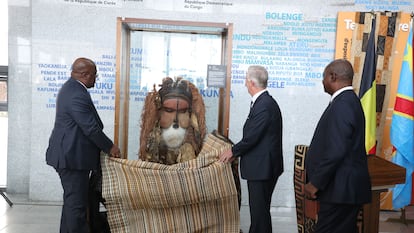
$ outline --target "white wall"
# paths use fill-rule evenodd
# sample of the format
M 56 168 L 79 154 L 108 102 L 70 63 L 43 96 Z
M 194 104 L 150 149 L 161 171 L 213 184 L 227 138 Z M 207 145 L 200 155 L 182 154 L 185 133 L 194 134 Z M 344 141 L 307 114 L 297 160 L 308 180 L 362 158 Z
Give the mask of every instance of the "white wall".
M 7 37 L 8 29 L 8 6 L 7 1 L 1 1 L 0 4 L 0 51 L 2 51 L 0 55 L 0 65 L 4 66 L 8 65 L 8 35 Z
M 298 144 L 309 144 L 315 127 L 322 112 L 330 98 L 323 91 L 321 74 L 325 65 L 334 58 L 336 21 L 337 11 L 358 11 L 387 10 L 408 12 L 414 10 L 411 1 L 392 1 L 398 4 L 393 5 L 388 1 L 383 1 L 382 5 L 374 4 L 375 1 L 344 0 L 327 1 L 279 0 L 254 2 L 242 0 L 190 1 L 176 0 L 172 1 L 94 0 L 83 1 L 63 0 L 18 0 L 9 2 L 9 17 L 10 23 L 9 42 L 9 114 L 8 167 L 8 192 L 28 194 L 31 200 L 61 200 L 62 190 L 55 170 L 45 164 L 45 152 L 54 119 L 54 94 L 62 80 L 50 81 L 48 71 L 68 73 L 71 64 L 74 59 L 81 56 L 89 57 L 97 61 L 114 63 L 115 59 L 107 58 L 103 55 L 115 55 L 116 41 L 116 17 L 122 17 L 230 23 L 234 23 L 232 93 L 230 123 L 230 138 L 236 142 L 241 138 L 242 127 L 248 112 L 250 98 L 242 81 L 246 69 L 250 65 L 264 62 L 270 73 L 269 91 L 280 105 L 283 117 L 284 151 L 285 172 L 279 180 L 273 198 L 272 206 L 295 207 L 293 184 L 293 168 L 294 146 Z M 110 110 L 98 110 L 105 124 L 105 132 L 113 136 L 114 111 Z M 99 100 L 98 105 L 114 106 L 112 100 L 100 100 L 101 94 L 93 94 L 93 98 Z M 247 204 L 246 186 L 243 180 L 243 204 Z M 224 5 L 212 5 L 213 1 Z

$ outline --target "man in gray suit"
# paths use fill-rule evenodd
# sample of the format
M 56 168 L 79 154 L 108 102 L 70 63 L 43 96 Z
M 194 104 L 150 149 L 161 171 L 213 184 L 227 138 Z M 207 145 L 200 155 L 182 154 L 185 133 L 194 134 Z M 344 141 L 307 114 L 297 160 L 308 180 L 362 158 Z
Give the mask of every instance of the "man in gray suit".
M 95 63 L 91 60 L 86 58 L 79 58 L 74 61 L 72 67 L 71 78 L 62 86 L 57 97 L 55 122 L 53 130 L 49 140 L 49 146 L 46 152 L 46 160 L 47 164 L 55 168 L 60 178 L 64 193 L 63 196 L 63 204 L 60 228 L 60 233 L 85 233 L 89 232 L 86 215 L 88 203 L 89 180 L 90 172 L 94 170 L 99 170 L 100 166 L 100 151 L 104 151 L 114 157 L 120 157 L 120 149 L 103 133 L 103 124 L 98 114 L 87 89 L 94 87 L 97 75 L 97 71 Z
M 251 223 L 249 233 L 268 233 L 272 232 L 272 227 L 270 209 L 272 194 L 279 176 L 283 173 L 282 133 L 282 118 L 279 106 L 267 90 L 268 74 L 267 70 L 261 66 L 249 66 L 247 73 L 245 86 L 252 97 L 252 100 L 249 114 L 243 128 L 243 136 L 240 142 L 236 143 L 231 150 L 225 152 L 221 155 L 219 160 L 223 162 L 230 162 L 239 157 L 241 158 L 240 165 L 241 174 L 242 178 L 247 180 Z

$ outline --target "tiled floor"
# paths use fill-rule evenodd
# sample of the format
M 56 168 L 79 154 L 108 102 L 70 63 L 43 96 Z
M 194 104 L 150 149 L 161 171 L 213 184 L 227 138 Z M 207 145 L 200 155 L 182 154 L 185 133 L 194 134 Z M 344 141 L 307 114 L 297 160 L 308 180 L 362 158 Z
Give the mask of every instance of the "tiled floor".
M 60 203 L 44 202 L 40 203 L 28 202 L 24 196 L 15 195 L 10 197 L 14 204 L 12 207 L 9 207 L 6 201 L 0 195 L 0 233 L 55 233 L 59 232 L 59 225 L 61 208 Z M 380 233 L 414 233 L 414 206 L 406 207 L 406 216 L 407 224 L 403 224 L 400 219 L 401 212 L 389 211 L 382 211 L 380 215 Z M 294 208 L 271 208 L 273 224 L 273 233 L 297 233 L 296 222 L 296 213 Z M 246 233 L 248 232 L 249 222 L 249 212 L 247 206 L 242 206 L 241 211 L 241 229 Z

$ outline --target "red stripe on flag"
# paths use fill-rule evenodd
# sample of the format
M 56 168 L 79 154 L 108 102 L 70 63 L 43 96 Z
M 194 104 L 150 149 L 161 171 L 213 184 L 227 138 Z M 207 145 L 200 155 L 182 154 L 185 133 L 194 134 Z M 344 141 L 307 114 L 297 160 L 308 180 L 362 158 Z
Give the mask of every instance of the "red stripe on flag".
M 376 144 L 374 144 L 372 148 L 369 149 L 368 154 L 376 154 Z
M 400 112 L 404 114 L 409 116 L 414 117 L 414 104 L 412 100 L 405 99 L 398 96 L 396 98 L 394 109 L 394 111 Z

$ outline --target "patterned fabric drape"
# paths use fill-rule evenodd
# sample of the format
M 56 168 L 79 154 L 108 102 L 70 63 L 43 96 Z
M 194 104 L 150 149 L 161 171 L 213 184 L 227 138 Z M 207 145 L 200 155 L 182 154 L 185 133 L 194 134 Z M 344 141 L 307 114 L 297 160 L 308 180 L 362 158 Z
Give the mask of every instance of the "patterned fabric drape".
M 397 40 L 395 40 L 397 29 L 401 16 L 401 12 L 357 12 L 355 19 L 355 28 L 353 32 L 351 50 L 351 55 L 349 61 L 353 64 L 355 73 L 353 83 L 356 93 L 358 94 L 362 76 L 362 72 L 365 61 L 365 57 L 369 36 L 371 29 L 372 20 L 375 16 L 376 20 L 375 40 L 376 46 L 376 58 L 377 66 L 376 72 L 377 94 L 377 100 L 376 109 L 377 115 L 376 119 L 377 131 L 377 154 L 381 147 L 381 140 L 378 138 L 382 138 L 383 126 L 386 108 L 388 106 L 389 96 L 390 81 L 392 77 L 393 59 L 395 54 L 393 53 Z
M 316 221 L 317 223 L 318 202 L 314 200 L 306 200 L 305 195 L 304 187 L 306 182 L 305 161 L 305 156 L 309 146 L 303 145 L 295 145 L 294 166 L 294 185 L 296 206 L 298 233 L 313 233 L 315 229 Z
M 376 16 L 376 40 L 377 62 L 376 81 L 377 85 L 376 130 L 376 137 L 377 143 L 376 150 L 376 154 L 388 160 L 391 160 L 391 155 L 389 140 L 389 134 L 390 120 L 386 119 L 389 114 L 390 103 L 395 100 L 392 97 L 395 90 L 391 89 L 392 78 L 399 78 L 397 74 L 400 72 L 395 68 L 402 66 L 394 63 L 398 63 L 402 60 L 403 50 L 399 51 L 401 41 L 400 34 L 406 32 L 398 30 L 398 25 L 407 21 L 406 19 L 409 14 L 400 12 L 357 12 L 355 19 L 356 25 L 352 37 L 350 61 L 354 66 L 355 73 L 353 86 L 358 94 L 364 62 L 368 38 L 371 27 L 372 18 Z M 392 191 L 381 193 L 381 209 L 392 209 L 391 197 Z
M 230 232 L 239 233 L 239 213 L 238 196 L 230 164 L 225 164 L 217 161 L 217 156 L 225 150 L 231 148 L 230 144 L 210 134 L 204 143 L 202 150 L 197 158 L 186 162 L 173 165 L 167 165 L 136 160 L 113 159 L 106 156 L 101 157 L 103 181 L 102 194 L 106 202 L 108 220 L 112 233 L 140 233 L 160 233 L 165 232 L 172 233 L 195 232 Z

